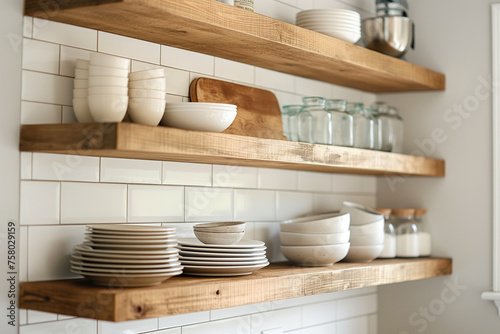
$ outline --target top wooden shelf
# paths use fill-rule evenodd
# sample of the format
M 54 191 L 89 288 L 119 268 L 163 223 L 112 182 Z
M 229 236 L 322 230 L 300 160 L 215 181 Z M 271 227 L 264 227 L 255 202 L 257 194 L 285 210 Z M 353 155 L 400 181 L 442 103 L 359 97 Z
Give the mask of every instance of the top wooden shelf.
M 445 90 L 445 75 L 431 70 L 318 33 L 268 17 L 223 4 L 213 0 L 89 0 L 65 1 L 54 6 L 52 0 L 25 0 L 25 15 L 32 16 L 112 33 L 207 54 L 299 76 L 377 93 L 387 92 L 434 90 Z

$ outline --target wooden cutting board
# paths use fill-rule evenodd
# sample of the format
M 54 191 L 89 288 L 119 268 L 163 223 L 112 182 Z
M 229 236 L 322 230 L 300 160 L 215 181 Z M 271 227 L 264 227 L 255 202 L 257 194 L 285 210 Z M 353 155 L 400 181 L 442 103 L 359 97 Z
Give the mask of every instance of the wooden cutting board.
M 223 133 L 240 135 L 271 139 L 288 140 L 283 134 L 283 130 L 280 107 L 275 95 L 270 91 L 214 79 L 200 77 L 194 80 L 190 86 L 190 97 L 192 102 L 224 103 L 237 105 L 237 115 L 233 123 Z

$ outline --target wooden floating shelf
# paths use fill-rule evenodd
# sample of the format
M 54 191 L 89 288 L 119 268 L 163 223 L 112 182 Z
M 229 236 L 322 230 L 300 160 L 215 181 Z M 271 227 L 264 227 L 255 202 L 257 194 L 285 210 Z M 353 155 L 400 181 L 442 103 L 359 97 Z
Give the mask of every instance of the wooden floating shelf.
M 83 279 L 31 282 L 20 283 L 19 308 L 111 321 L 124 321 L 203 311 L 326 293 L 415 280 L 452 274 L 452 260 L 444 258 L 422 258 L 420 259 L 404 259 L 376 260 L 370 263 L 338 263 L 330 267 L 320 267 L 304 268 L 292 266 L 288 264 L 273 264 L 248 276 L 214 278 L 182 276 L 174 277 L 157 286 L 138 288 L 114 288 L 96 286 Z
M 213 0 L 98 0 L 58 1 L 55 7 L 53 0 L 25 0 L 25 15 L 27 15 L 98 30 L 207 54 L 278 71 L 304 77 L 372 92 L 386 92 L 436 90 L 445 90 L 445 76 L 440 73 L 331 37 L 271 18 L 220 3 Z
M 21 129 L 20 151 L 67 154 L 104 157 L 125 158 L 246 166 L 342 173 L 380 175 L 434 176 L 442 178 L 445 174 L 445 164 L 444 160 L 369 150 L 268 139 L 217 133 L 184 130 L 159 126 L 154 127 L 130 123 L 101 123 L 83 124 L 68 124 L 23 125 Z

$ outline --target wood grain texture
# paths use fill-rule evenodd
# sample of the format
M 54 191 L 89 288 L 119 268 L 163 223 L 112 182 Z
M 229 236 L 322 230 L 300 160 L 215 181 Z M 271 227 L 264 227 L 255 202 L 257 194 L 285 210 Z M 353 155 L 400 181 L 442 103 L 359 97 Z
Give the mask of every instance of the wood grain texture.
M 274 94 L 270 91 L 257 88 L 214 79 L 201 77 L 194 80 L 190 86 L 190 98 L 192 102 L 227 103 L 237 105 L 237 115 L 233 123 L 225 130 L 222 133 L 281 140 L 288 140 L 283 135 L 283 130 L 280 106 Z
M 53 0 L 25 0 L 25 13 L 28 15 L 131 37 L 211 55 L 291 74 L 372 92 L 387 92 L 433 90 L 443 90 L 445 86 L 445 76 L 417 65 L 351 44 L 344 41 L 261 15 L 210 0 L 89 0 L 67 1 L 58 4 Z
M 23 125 L 21 129 L 20 147 L 21 151 L 127 158 L 230 165 L 289 169 L 341 173 L 408 176 L 432 176 L 443 177 L 445 173 L 445 164 L 444 160 L 399 154 L 352 148 L 294 142 L 206 132 L 184 130 L 159 126 L 154 127 L 130 123 L 106 123 L 78 124 Z
M 95 286 L 82 279 L 20 283 L 19 308 L 113 321 L 123 321 L 156 317 L 202 311 L 305 296 L 422 279 L 452 274 L 452 260 L 443 258 L 422 258 L 420 259 L 404 259 L 376 260 L 371 263 L 338 263 L 330 267 L 301 268 L 285 264 L 273 264 L 248 276 L 232 277 L 202 277 L 180 276 L 172 278 L 158 286 L 138 288 L 113 288 Z

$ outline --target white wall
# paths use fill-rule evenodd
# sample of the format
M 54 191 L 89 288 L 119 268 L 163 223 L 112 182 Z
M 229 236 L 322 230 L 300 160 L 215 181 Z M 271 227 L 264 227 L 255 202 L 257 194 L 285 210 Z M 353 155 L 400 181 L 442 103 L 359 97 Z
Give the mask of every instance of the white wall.
M 442 179 L 409 178 L 396 185 L 394 193 L 386 179 L 379 179 L 378 205 L 420 206 L 428 208 L 428 227 L 433 236 L 434 255 L 452 256 L 454 263 L 452 276 L 389 286 L 379 288 L 379 333 L 499 333 L 500 319 L 492 302 L 481 300 L 480 295 L 482 291 L 490 291 L 492 286 L 492 220 L 491 97 L 488 93 L 491 77 L 491 1 L 445 0 L 420 0 L 411 2 L 410 13 L 416 24 L 416 51 L 409 53 L 410 61 L 446 73 L 446 92 L 391 94 L 378 97 L 395 105 L 403 112 L 406 128 L 406 152 L 421 148 L 415 142 L 427 142 L 425 148 L 434 157 L 444 158 L 446 162 L 446 177 Z M 443 129 L 446 139 L 429 144 L 434 129 Z M 450 293 L 448 284 L 456 282 L 465 287 L 456 294 Z M 462 115 L 456 112 L 458 106 L 464 106 Z

